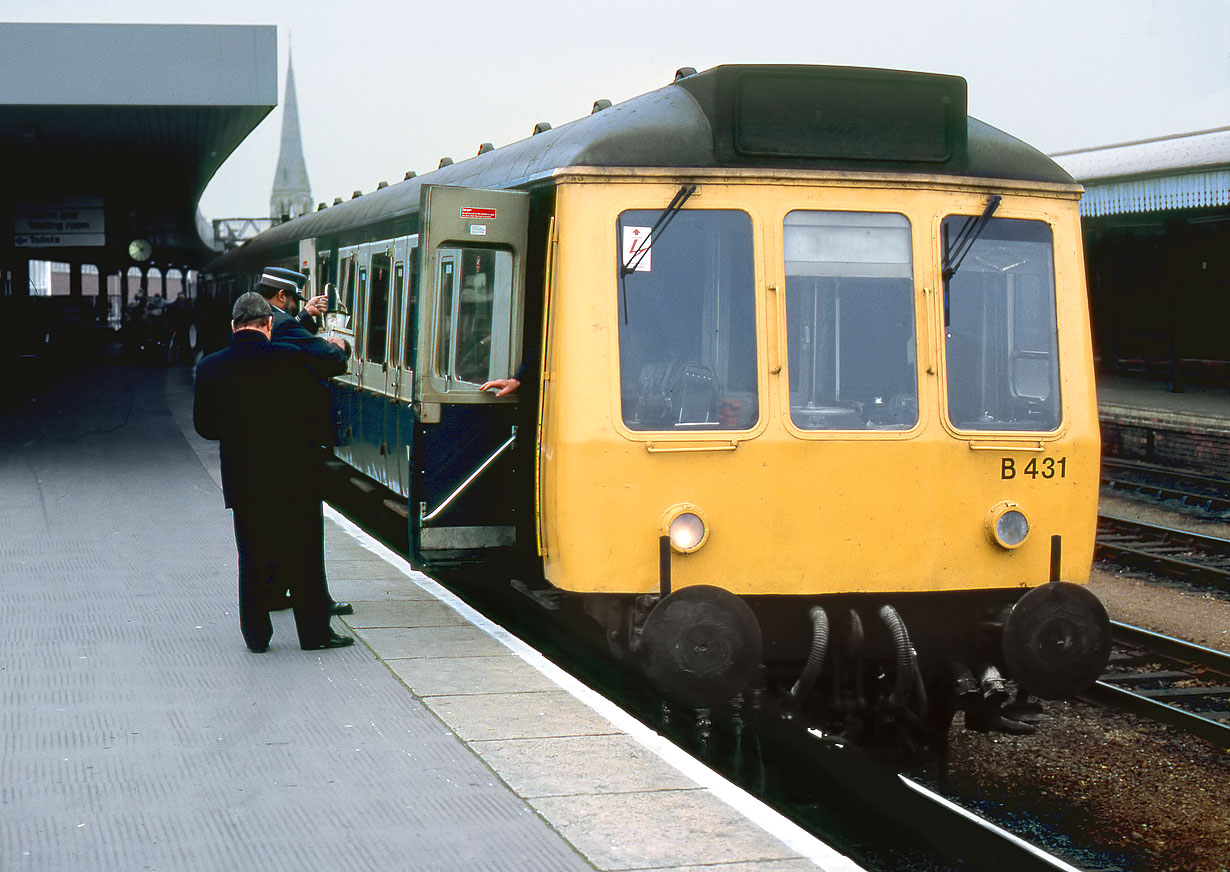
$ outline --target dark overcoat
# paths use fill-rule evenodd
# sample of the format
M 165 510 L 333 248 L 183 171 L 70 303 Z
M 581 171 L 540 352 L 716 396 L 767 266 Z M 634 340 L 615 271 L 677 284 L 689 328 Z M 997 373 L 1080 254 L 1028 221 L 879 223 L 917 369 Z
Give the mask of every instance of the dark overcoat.
M 323 447 L 333 442 L 329 394 L 302 351 L 268 341 L 258 330 L 240 330 L 233 334 L 231 346 L 202 359 L 197 367 L 193 426 L 202 437 L 219 441 L 223 492 L 227 507 L 262 508 L 289 499 L 299 499 L 319 493 L 318 474 Z M 294 475 L 278 475 L 278 470 L 294 470 Z

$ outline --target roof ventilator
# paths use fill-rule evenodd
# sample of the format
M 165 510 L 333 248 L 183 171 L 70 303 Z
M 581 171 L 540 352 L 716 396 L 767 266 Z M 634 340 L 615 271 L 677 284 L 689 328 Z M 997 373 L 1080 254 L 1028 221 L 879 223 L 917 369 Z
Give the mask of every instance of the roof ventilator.
M 675 72 L 674 82 L 678 82 L 682 79 L 697 75 L 697 70 L 693 67 L 681 67 Z
M 610 100 L 603 98 L 594 102 L 591 114 L 595 114 L 606 109 L 610 108 L 612 104 Z
M 453 165 L 454 161 L 451 157 L 442 157 L 437 168 L 441 169 L 445 167 Z
M 549 122 L 543 121 L 535 124 L 532 135 L 537 135 L 551 129 L 552 126 Z
M 482 142 L 479 147 L 477 154 L 481 155 L 494 150 L 493 144 L 489 142 Z

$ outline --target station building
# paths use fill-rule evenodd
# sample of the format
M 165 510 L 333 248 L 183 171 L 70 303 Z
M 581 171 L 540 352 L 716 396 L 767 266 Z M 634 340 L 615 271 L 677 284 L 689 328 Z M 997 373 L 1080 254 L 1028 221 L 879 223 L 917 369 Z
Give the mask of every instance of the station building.
M 1189 382 L 1230 387 L 1230 341 L 1227 337 L 1230 306 L 1230 126 L 1217 129 L 1051 155 L 1087 189 L 1081 203 L 1095 348 L 1102 371 L 1132 372 L 1166 379 L 1173 390 L 1182 391 Z
M 1104 453 L 1230 477 L 1230 127 L 1214 129 L 1051 155 L 1086 188 L 1081 204 L 1094 347 L 1099 373 L 1099 393 Z

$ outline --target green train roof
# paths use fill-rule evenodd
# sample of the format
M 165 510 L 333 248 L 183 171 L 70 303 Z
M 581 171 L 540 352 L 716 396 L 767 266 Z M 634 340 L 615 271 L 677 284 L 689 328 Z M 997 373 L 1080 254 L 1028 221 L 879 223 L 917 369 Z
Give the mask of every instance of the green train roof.
M 417 212 L 421 184 L 500 188 L 522 186 L 570 167 L 737 168 L 922 173 L 1071 185 L 1072 177 L 1050 158 L 1021 141 L 966 114 L 966 80 L 956 76 L 861 68 L 814 66 L 730 65 L 678 76 L 672 84 L 522 140 L 279 225 L 241 246 L 244 258 L 274 251 L 296 239 L 336 235 Z

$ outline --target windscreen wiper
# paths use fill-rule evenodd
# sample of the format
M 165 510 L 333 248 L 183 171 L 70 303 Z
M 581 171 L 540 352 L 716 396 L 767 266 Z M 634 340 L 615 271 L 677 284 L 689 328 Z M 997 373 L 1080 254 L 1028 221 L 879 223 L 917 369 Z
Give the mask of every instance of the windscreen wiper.
M 656 242 L 660 234 L 665 232 L 666 228 L 697 188 L 695 184 L 682 186 L 655 221 L 645 238 L 635 251 L 631 252 L 626 263 L 621 266 L 621 274 L 625 275 L 636 270 Z
M 992 195 L 981 215 L 976 218 L 969 218 L 963 226 L 955 242 L 951 247 L 945 245 L 945 266 L 942 274 L 945 282 L 949 281 L 960 267 L 962 262 L 984 230 L 1002 200 L 1001 195 Z
M 697 190 L 697 185 L 684 185 L 679 190 L 655 221 L 637 249 L 629 254 L 627 261 L 621 264 L 620 273 L 620 287 L 623 304 L 624 323 L 628 324 L 628 313 L 627 294 L 624 282 L 626 276 L 637 269 L 659 237 L 688 200 Z M 622 239 L 618 243 L 622 253 Z
M 967 218 L 954 242 L 950 244 L 947 235 L 947 230 L 945 226 L 944 257 L 944 266 L 942 271 L 943 291 L 944 326 L 950 326 L 949 284 L 976 241 L 982 234 L 1003 199 L 1000 195 L 992 195 L 980 216 Z

